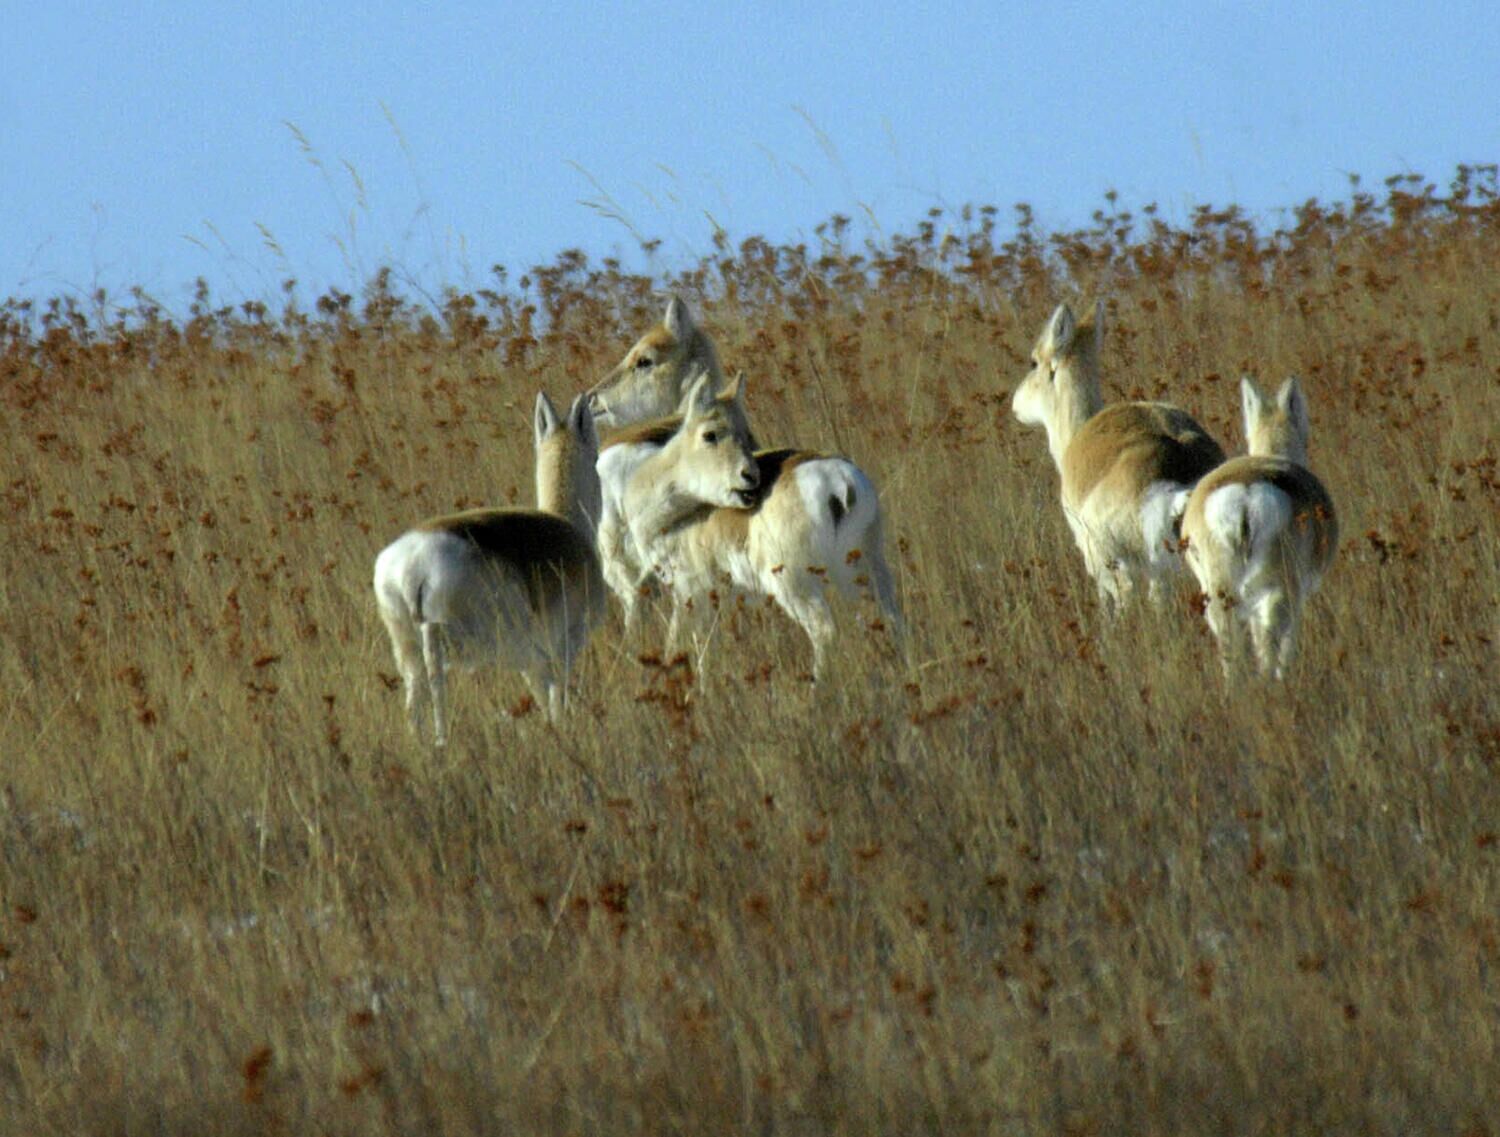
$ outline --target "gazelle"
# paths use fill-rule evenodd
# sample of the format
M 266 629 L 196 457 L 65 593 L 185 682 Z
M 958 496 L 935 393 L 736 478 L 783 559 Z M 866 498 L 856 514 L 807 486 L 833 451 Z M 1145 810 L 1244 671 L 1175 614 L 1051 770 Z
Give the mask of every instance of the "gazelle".
M 625 513 L 624 495 L 630 476 L 641 463 L 661 449 L 681 428 L 686 412 L 649 420 L 616 431 L 602 446 L 597 466 L 601 489 L 601 508 L 596 540 L 605 581 L 622 605 L 627 632 L 635 627 L 642 590 L 653 576 L 652 566 L 644 561 L 635 544 Z M 744 402 L 744 380 L 741 372 L 733 386 L 715 397 L 737 429 L 744 429 L 747 445 L 753 449 L 756 443 L 748 425 Z M 693 378 L 712 372 L 698 371 Z
M 1061 475 L 1063 511 L 1105 608 L 1113 613 L 1125 603 L 1137 582 L 1144 580 L 1153 599 L 1160 599 L 1162 579 L 1181 567 L 1177 530 L 1188 490 L 1225 458 L 1220 447 L 1190 415 L 1175 406 L 1153 402 L 1126 402 L 1104 407 L 1098 361 L 1105 311 L 1101 300 L 1091 322 L 1077 323 L 1067 303 L 1057 306 L 1032 350 L 1032 369 L 1013 394 L 1013 412 L 1023 424 L 1045 426 L 1051 455 Z
M 731 422 L 741 446 L 747 441 L 741 376 L 728 404 L 714 396 L 713 377 L 704 374 L 689 391 L 681 429 L 635 463 L 622 495 L 623 511 L 638 555 L 671 589 L 674 605 L 669 641 L 675 642 L 683 620 L 725 578 L 743 592 L 769 596 L 808 633 L 814 652 L 814 675 L 821 675 L 835 626 L 826 593 L 830 585 L 850 594 L 869 584 L 898 637 L 903 629 L 893 581 L 883 556 L 882 521 L 876 491 L 866 476 L 848 460 L 792 449 L 758 451 L 752 456 L 758 476 L 753 486 L 699 476 L 697 454 Z
M 644 334 L 605 378 L 586 393 L 597 424 L 602 428 L 616 428 L 666 416 L 678 411 L 697 377 L 707 372 L 712 378 L 715 391 L 725 383 L 715 346 L 705 332 L 696 324 L 686 304 L 674 295 L 668 302 L 662 321 Z
M 1248 376 L 1240 381 L 1248 456 L 1231 459 L 1204 477 L 1191 494 L 1181 523 L 1187 559 L 1205 597 L 1205 616 L 1221 648 L 1226 675 L 1231 674 L 1241 650 L 1237 624 L 1248 623 L 1260 672 L 1282 678 L 1293 657 L 1301 607 L 1317 588 L 1331 563 L 1338 543 L 1338 524 L 1332 499 L 1320 481 L 1305 467 L 1309 424 L 1305 399 L 1297 378 L 1288 379 L 1270 401 Z
M 565 703 L 568 674 L 604 604 L 604 586 L 593 542 L 593 522 L 599 511 L 596 429 L 584 395 L 576 398 L 563 422 L 545 393 L 538 393 L 534 417 L 537 509 L 480 509 L 431 519 L 404 534 L 380 553 L 375 562 L 374 590 L 405 687 L 406 706 L 414 729 L 420 731 L 422 706 L 430 702 L 437 745 L 446 743 L 445 675 L 451 662 L 472 667 L 493 660 L 520 670 L 555 722 Z

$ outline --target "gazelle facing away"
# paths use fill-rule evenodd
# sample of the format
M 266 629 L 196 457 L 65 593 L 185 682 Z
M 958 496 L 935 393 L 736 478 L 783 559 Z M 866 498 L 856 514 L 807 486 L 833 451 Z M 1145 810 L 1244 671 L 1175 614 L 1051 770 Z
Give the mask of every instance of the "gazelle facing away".
M 716 391 L 725 379 L 712 340 L 696 325 L 686 304 L 674 295 L 667 305 L 662 321 L 644 334 L 626 354 L 619 364 L 586 394 L 597 423 L 601 428 L 620 427 L 673 414 L 681 408 L 684 398 L 700 374 L 710 374 Z
M 423 704 L 431 703 L 436 743 L 446 743 L 445 675 L 450 663 L 473 666 L 493 660 L 521 670 L 554 721 L 565 703 L 568 674 L 604 604 L 604 586 L 591 534 L 599 508 L 596 430 L 584 396 L 577 397 L 563 423 L 545 393 L 539 393 L 535 410 L 537 509 L 480 509 L 432 519 L 407 532 L 378 554 L 373 587 L 405 687 L 406 704 L 414 729 L 420 730 Z
M 738 445 L 746 446 L 742 376 L 729 402 L 715 397 L 711 376 L 703 375 L 689 393 L 681 429 L 635 461 L 625 486 L 622 505 L 637 555 L 671 588 L 674 604 L 670 640 L 675 642 L 681 625 L 726 577 L 741 592 L 771 596 L 807 633 L 814 648 L 814 674 L 822 672 L 835 625 L 826 595 L 830 585 L 848 593 L 870 585 L 898 636 L 903 628 L 892 579 L 884 559 L 881 514 L 874 486 L 852 462 L 799 450 L 743 451 L 756 468 L 756 479 L 747 487 L 733 465 L 707 466 L 701 456 L 731 423 Z
M 1226 674 L 1230 674 L 1241 651 L 1238 624 L 1248 622 L 1259 669 L 1280 679 L 1293 658 L 1301 605 L 1318 587 L 1333 558 L 1338 543 L 1338 526 L 1333 503 L 1323 484 L 1305 467 L 1309 428 L 1306 403 L 1297 379 L 1287 379 L 1272 402 L 1246 377 L 1240 382 L 1249 455 L 1229 460 L 1201 480 L 1190 497 L 1182 523 L 1187 559 L 1205 597 L 1205 616 L 1221 647 Z
M 1177 529 L 1188 489 L 1224 459 L 1222 449 L 1187 412 L 1165 403 L 1131 402 L 1103 406 L 1099 359 L 1105 309 L 1100 301 L 1092 322 L 1078 323 L 1067 304 L 1058 305 L 1032 350 L 1033 368 L 1013 395 L 1013 412 L 1023 424 L 1045 426 L 1052 456 L 1060 472 L 1065 516 L 1106 609 L 1114 612 L 1127 600 L 1136 583 L 1145 581 L 1153 599 L 1159 598 L 1162 580 L 1181 566 Z

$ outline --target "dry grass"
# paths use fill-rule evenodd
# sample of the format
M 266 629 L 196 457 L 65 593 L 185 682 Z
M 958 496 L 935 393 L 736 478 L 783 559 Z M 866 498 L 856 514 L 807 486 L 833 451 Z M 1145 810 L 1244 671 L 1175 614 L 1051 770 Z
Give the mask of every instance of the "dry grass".
M 658 311 L 652 283 L 575 256 L 425 314 L 377 278 L 362 301 L 330 293 L 312 311 L 217 308 L 206 292 L 182 322 L 151 308 L 0 307 L 0 400 L 5 420 L 0 639 L 0 1130 L 9 1133 L 520 1133 L 524 1132 L 1493 1133 L 1500 1104 L 1500 721 L 1496 422 L 1500 422 L 1500 215 L 1492 171 L 1468 171 L 1442 196 L 1406 178 L 1337 206 L 1305 205 L 1288 233 L 1259 233 L 1234 211 L 1201 211 L 1184 230 L 1111 210 L 1088 232 L 997 241 L 991 211 L 928 219 L 914 233 L 856 249 L 836 218 L 817 249 L 723 246 L 679 279 L 731 368 L 745 367 L 760 438 L 843 448 L 881 484 L 914 643 L 904 666 L 864 610 L 846 614 L 847 655 L 823 690 L 809 689 L 807 642 L 779 613 L 724 611 L 703 669 L 651 656 L 659 628 L 626 645 L 612 617 L 581 665 L 574 715 L 556 732 L 526 706 L 519 677 L 490 673 L 457 682 L 454 744 L 436 753 L 408 737 L 368 582 L 374 552 L 414 519 L 460 506 L 530 499 L 530 400 L 583 389 Z M 1107 389 L 1183 402 L 1237 449 L 1237 376 L 1303 374 L 1313 410 L 1312 462 L 1341 506 L 1345 543 L 1323 592 L 1309 607 L 1294 682 L 1226 691 L 1191 596 L 1104 627 L 1063 521 L 1043 437 L 1013 422 L 1007 401 L 1033 337 L 1058 297 L 1108 297 Z

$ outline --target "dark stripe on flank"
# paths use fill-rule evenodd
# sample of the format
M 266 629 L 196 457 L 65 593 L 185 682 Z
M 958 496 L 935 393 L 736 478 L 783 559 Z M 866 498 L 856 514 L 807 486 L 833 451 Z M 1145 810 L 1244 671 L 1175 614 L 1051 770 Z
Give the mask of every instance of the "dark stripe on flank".
M 474 510 L 429 520 L 420 527 L 430 531 L 446 531 L 467 541 L 483 552 L 528 560 L 577 561 L 587 559 L 592 551 L 591 543 L 565 518 L 547 511 L 499 508 Z
M 1205 433 L 1185 430 L 1169 437 L 1168 444 L 1163 449 L 1160 471 L 1160 478 L 1190 487 L 1224 461 L 1224 454 L 1219 445 Z
M 748 508 L 758 508 L 770 495 L 779 480 L 803 463 L 822 459 L 828 456 L 816 452 L 790 448 L 756 451 L 754 455 L 759 473 L 759 483 L 754 495 L 754 501 Z

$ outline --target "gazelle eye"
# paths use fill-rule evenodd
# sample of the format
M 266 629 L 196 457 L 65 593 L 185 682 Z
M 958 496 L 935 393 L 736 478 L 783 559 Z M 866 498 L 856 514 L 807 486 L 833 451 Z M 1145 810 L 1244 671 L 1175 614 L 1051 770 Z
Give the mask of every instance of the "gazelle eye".
M 640 356 L 634 366 L 638 369 L 643 369 L 651 367 L 653 362 L 649 356 Z
M 712 429 L 704 432 L 702 437 L 704 442 L 709 445 L 715 445 L 718 440 L 718 433 Z

